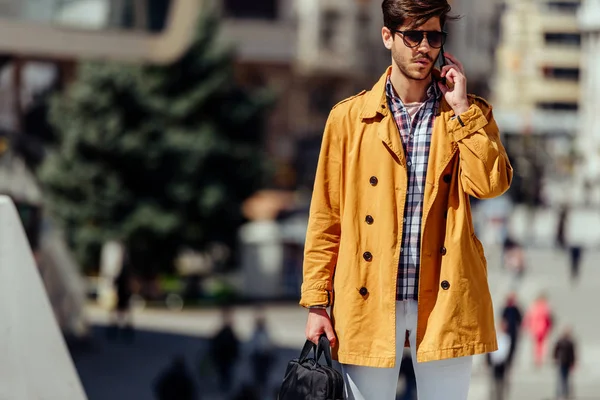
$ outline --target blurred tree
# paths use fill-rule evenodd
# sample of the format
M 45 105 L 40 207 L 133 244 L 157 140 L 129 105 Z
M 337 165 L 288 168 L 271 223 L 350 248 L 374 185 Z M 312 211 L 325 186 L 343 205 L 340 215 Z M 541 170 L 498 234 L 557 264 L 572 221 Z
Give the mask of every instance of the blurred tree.
M 123 65 L 108 63 L 86 63 L 81 65 L 77 80 L 66 92 L 53 100 L 50 114 L 59 144 L 47 158 L 39 173 L 51 211 L 61 221 L 77 257 L 86 268 L 95 268 L 102 244 L 109 239 L 122 240 L 128 246 L 134 267 L 149 274 L 172 268 L 174 256 L 184 246 L 201 250 L 214 241 L 233 246 L 237 228 L 243 221 L 240 204 L 263 184 L 264 164 L 261 142 L 261 134 L 265 112 L 274 99 L 269 91 L 247 92 L 236 85 L 233 76 L 233 53 L 215 44 L 219 21 L 213 16 L 206 16 L 201 21 L 196 39 L 188 52 L 177 62 L 169 66 Z

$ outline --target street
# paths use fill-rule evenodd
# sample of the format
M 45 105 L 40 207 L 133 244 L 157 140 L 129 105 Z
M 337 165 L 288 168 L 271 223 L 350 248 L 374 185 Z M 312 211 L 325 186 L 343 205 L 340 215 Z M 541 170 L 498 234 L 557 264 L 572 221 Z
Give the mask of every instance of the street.
M 197 311 L 172 312 L 159 310 L 141 310 L 135 313 L 135 324 L 138 330 L 135 342 L 131 344 L 106 340 L 102 326 L 106 325 L 109 316 L 104 311 L 93 306 L 88 309 L 89 316 L 96 326 L 92 350 L 74 351 L 74 359 L 85 389 L 90 400 L 106 400 L 153 399 L 151 387 L 153 379 L 168 365 L 173 355 L 184 354 L 191 372 L 201 390 L 201 399 L 219 399 L 214 378 L 204 375 L 202 380 L 197 379 L 199 358 L 207 349 L 207 339 L 220 327 L 220 312 L 214 309 Z M 523 311 L 542 290 L 547 292 L 557 322 L 549 346 L 553 345 L 556 336 L 565 324 L 572 324 L 578 342 L 579 360 L 574 378 L 576 399 L 599 399 L 600 393 L 600 320 L 592 309 L 600 280 L 600 270 L 595 266 L 600 258 L 598 250 L 583 254 L 580 284 L 572 286 L 568 278 L 566 255 L 556 250 L 537 248 L 527 250 L 527 271 L 519 291 L 519 302 Z M 304 325 L 307 312 L 296 305 L 267 306 L 265 312 L 270 333 L 278 349 L 278 359 L 271 376 L 271 386 L 275 389 L 283 375 L 287 360 L 297 356 L 304 341 Z M 557 373 L 550 362 L 539 370 L 533 369 L 532 352 L 528 336 L 523 336 L 511 380 L 510 399 L 552 399 L 555 390 Z M 499 267 L 498 253 L 488 249 L 489 270 L 488 275 L 497 313 L 510 287 L 510 278 Z M 489 399 L 488 376 L 483 357 L 476 357 L 469 400 Z M 252 332 L 254 311 L 250 306 L 235 309 L 235 330 L 242 342 L 248 340 Z M 249 379 L 250 367 L 241 365 L 237 379 L 239 384 Z

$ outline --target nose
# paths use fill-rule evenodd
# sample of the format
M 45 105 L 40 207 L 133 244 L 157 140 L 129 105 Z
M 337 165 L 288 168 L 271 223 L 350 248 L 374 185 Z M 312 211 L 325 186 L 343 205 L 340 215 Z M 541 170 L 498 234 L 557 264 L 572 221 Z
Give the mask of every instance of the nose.
M 431 50 L 431 46 L 430 45 L 426 34 L 425 34 L 423 39 L 419 45 L 418 48 L 418 50 L 424 52 L 428 52 Z

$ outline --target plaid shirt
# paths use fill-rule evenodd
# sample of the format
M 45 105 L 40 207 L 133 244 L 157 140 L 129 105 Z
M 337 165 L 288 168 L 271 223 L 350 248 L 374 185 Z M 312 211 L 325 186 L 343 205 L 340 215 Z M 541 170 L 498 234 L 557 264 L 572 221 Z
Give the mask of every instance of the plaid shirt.
M 387 100 L 401 137 L 406 158 L 407 174 L 408 181 L 405 206 L 397 283 L 397 301 L 416 300 L 418 296 L 418 284 L 420 264 L 421 230 L 425 184 L 434 118 L 439 104 L 440 93 L 435 84 L 431 85 L 427 92 L 427 99 L 420 108 L 412 121 L 410 116 L 394 89 L 388 76 L 386 87 Z

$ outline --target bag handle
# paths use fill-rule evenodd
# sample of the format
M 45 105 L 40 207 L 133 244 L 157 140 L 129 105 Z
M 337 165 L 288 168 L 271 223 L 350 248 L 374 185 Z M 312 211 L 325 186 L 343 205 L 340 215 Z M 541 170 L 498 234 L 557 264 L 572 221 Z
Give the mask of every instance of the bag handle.
M 319 344 L 318 344 L 316 360 L 320 360 L 321 354 L 325 354 L 325 359 L 329 367 L 332 367 L 332 357 L 330 347 L 330 343 L 326 335 L 322 334 L 319 339 Z
M 318 347 L 310 340 L 306 340 L 305 344 L 301 352 L 299 360 L 300 363 L 304 362 L 308 356 L 312 348 L 313 351 L 313 356 L 317 364 L 322 354 L 324 354 L 326 362 L 329 367 L 332 367 L 332 357 L 330 347 L 330 343 L 326 335 L 322 334 L 319 339 Z
M 316 351 L 315 347 L 316 347 L 310 340 L 306 340 L 305 344 L 302 350 L 300 355 L 299 362 L 301 363 L 305 361 L 309 354 L 311 349 L 313 350 L 313 353 L 316 360 Z

